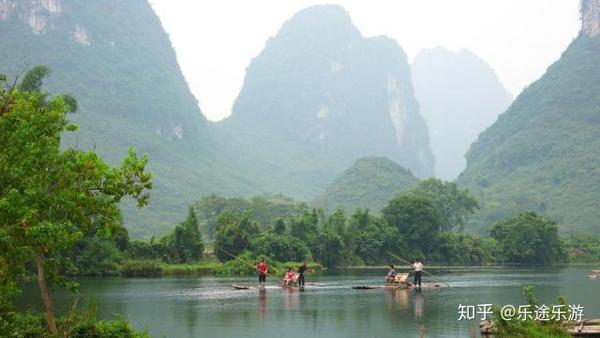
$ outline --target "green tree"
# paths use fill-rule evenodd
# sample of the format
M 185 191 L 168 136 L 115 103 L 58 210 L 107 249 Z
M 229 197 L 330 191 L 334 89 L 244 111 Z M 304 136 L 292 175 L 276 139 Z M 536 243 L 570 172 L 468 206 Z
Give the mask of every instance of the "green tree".
M 202 235 L 199 228 L 199 223 L 194 208 L 190 206 L 188 212 L 187 218 L 183 223 L 176 225 L 172 232 L 168 235 L 162 238 L 160 242 L 164 251 L 162 258 L 166 261 L 172 263 L 187 263 L 200 260 L 203 256 L 204 246 Z
M 254 256 L 258 256 L 263 255 L 281 262 L 298 261 L 310 260 L 311 256 L 309 249 L 303 242 L 296 238 L 285 234 L 279 234 L 271 232 L 265 232 L 256 237 L 251 240 L 251 251 Z
M 286 227 L 285 221 L 283 219 L 279 218 L 276 222 L 274 227 L 274 231 L 275 233 L 280 235 L 285 234 L 287 230 Z
M 502 261 L 510 263 L 531 264 L 550 264 L 558 262 L 561 258 L 562 254 L 562 248 L 558 233 L 558 225 L 553 221 L 545 218 L 533 212 L 523 212 L 515 217 L 500 221 L 494 224 L 490 230 L 490 235 L 496 242 L 496 254 Z
M 310 245 L 316 238 L 319 232 L 318 223 L 319 219 L 315 208 L 310 212 L 305 212 L 301 217 L 291 220 L 290 227 L 290 234 L 294 237 L 299 239 Z
M 233 259 L 232 255 L 237 256 L 250 247 L 251 239 L 259 233 L 259 226 L 247 215 L 240 217 L 231 212 L 225 212 L 219 216 L 214 237 L 214 247 L 215 255 L 222 261 L 227 261 Z
M 409 248 L 414 254 L 421 255 L 433 252 L 434 247 L 437 244 L 441 220 L 438 212 L 431 199 L 411 193 L 404 193 L 388 202 L 388 204 L 382 211 L 383 217 L 390 226 L 395 227 L 406 241 Z
M 445 232 L 440 235 L 439 243 L 437 247 L 435 261 L 441 263 L 447 264 L 470 265 L 480 265 L 493 260 L 491 253 L 493 245 L 493 240 L 472 235 L 467 233 Z
M 338 234 L 343 237 L 345 237 L 346 233 L 346 223 L 347 221 L 343 211 L 338 209 L 334 213 L 329 216 L 326 223 L 325 228 L 333 230 Z
M 147 157 L 139 158 L 131 148 L 120 166 L 109 166 L 94 151 L 84 151 L 71 148 L 61 150 L 60 143 L 62 132 L 76 130 L 75 126 L 68 123 L 66 113 L 75 109 L 62 95 L 48 99 L 48 95 L 40 93 L 37 81 L 32 81 L 33 85 L 22 85 L 23 91 L 11 87 L 7 89 L 1 80 L 0 87 L 0 204 L 0 275 L 2 279 L 2 292 L 13 287 L 27 264 L 33 262 L 37 273 L 39 289 L 45 309 L 49 331 L 56 336 L 57 330 L 48 284 L 66 284 L 59 268 L 59 253 L 71 247 L 92 228 L 109 228 L 116 224 L 115 220 L 118 216 L 118 204 L 126 195 L 135 198 L 139 207 L 147 204 L 152 175 L 145 171 Z
M 457 187 L 456 183 L 452 182 L 447 182 L 434 178 L 430 178 L 420 182 L 416 188 L 412 190 L 413 193 L 424 196 L 430 199 L 438 211 L 441 224 L 441 231 L 463 230 L 465 222 L 469 215 L 473 214 L 478 207 L 477 201 L 467 189 L 461 189 Z
M 313 258 L 329 268 L 338 266 L 343 261 L 344 257 L 342 253 L 345 252 L 345 245 L 342 237 L 332 231 L 323 231 L 317 235 L 317 237 L 312 249 L 313 254 Z

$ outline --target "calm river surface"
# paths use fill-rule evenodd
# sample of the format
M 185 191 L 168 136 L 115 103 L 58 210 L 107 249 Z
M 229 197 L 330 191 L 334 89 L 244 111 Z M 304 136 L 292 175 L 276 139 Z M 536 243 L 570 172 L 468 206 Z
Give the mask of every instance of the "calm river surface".
M 488 303 L 522 305 L 521 286 L 534 285 L 538 299 L 545 304 L 556 304 L 558 296 L 565 295 L 568 303 L 584 305 L 586 318 L 600 318 L 600 280 L 589 280 L 586 275 L 593 267 L 565 267 L 537 268 L 456 268 L 430 271 L 451 284 L 448 288 L 424 289 L 420 292 L 413 290 L 352 290 L 351 285 L 381 285 L 385 269 L 357 269 L 308 275 L 308 282 L 325 283 L 323 287 L 309 286 L 303 291 L 276 288 L 274 280 L 267 281 L 273 286 L 262 292 L 256 289 L 235 291 L 230 287 L 231 283 L 256 285 L 255 278 L 217 277 L 193 277 L 142 279 L 108 278 L 88 278 L 80 280 L 80 294 L 84 301 L 96 301 L 102 317 L 124 316 L 138 328 L 147 328 L 152 337 L 289 337 L 419 337 L 419 332 L 423 329 L 425 337 L 470 337 L 472 328 L 478 326 L 479 320 L 458 321 L 458 304 L 473 305 Z M 34 285 L 27 285 L 20 304 L 24 308 L 39 309 L 38 293 Z M 60 311 L 64 310 L 72 296 L 62 291 L 54 297 Z

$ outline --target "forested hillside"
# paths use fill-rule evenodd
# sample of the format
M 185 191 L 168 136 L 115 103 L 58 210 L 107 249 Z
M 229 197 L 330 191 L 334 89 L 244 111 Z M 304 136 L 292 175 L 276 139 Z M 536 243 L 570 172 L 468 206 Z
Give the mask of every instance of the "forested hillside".
M 156 174 L 149 208 L 139 211 L 131 205 L 124 205 L 125 221 L 134 236 L 148 237 L 155 232 L 164 232 L 184 215 L 188 203 L 203 193 L 228 191 L 249 192 L 248 185 L 233 172 L 233 166 L 220 166 L 220 170 L 212 170 L 225 154 L 219 151 L 222 137 L 211 131 L 182 75 L 168 37 L 151 7 L 145 0 L 111 1 L 80 1 L 72 0 L 24 1 L 9 0 L 0 3 L 0 73 L 5 73 L 10 78 L 34 65 L 41 64 L 48 66 L 52 73 L 43 86 L 47 92 L 65 92 L 77 98 L 80 110 L 68 117 L 81 127 L 74 135 L 67 135 L 65 144 L 84 149 L 93 149 L 113 162 L 125 155 L 129 146 L 135 147 L 140 153 L 149 153 L 149 168 Z
M 400 166 L 396 163 L 384 157 L 368 157 L 359 159 L 349 168 L 336 178 L 326 191 L 315 200 L 314 204 L 327 212 L 332 213 L 339 209 L 343 210 L 349 215 L 359 208 L 366 208 L 375 213 L 380 212 L 387 202 L 400 193 L 414 188 L 419 180 L 408 170 Z
M 458 179 L 459 183 L 470 188 L 477 195 L 482 207 L 472 225 L 476 229 L 482 230 L 494 221 L 514 214 L 521 210 L 534 210 L 550 217 L 563 226 L 563 230 L 574 229 L 600 232 L 600 210 L 597 205 L 600 194 L 600 34 L 585 29 L 571 44 L 558 61 L 553 64 L 541 78 L 523 91 L 508 110 L 488 129 L 481 135 L 468 152 L 466 169 Z M 600 13 L 596 13 L 596 24 L 600 19 Z

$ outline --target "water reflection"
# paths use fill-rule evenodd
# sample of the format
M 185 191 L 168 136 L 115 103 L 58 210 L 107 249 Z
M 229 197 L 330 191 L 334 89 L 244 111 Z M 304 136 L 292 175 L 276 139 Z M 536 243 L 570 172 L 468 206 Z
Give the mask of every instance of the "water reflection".
M 402 311 L 408 309 L 410 306 L 409 301 L 409 296 L 411 291 L 406 289 L 387 289 L 387 300 L 388 308 L 391 312 L 397 309 Z
M 286 310 L 295 310 L 299 309 L 299 292 L 295 288 L 289 287 L 287 287 L 282 289 L 285 295 L 285 299 L 284 304 Z
M 424 308 L 424 297 L 420 288 L 418 288 L 414 290 L 415 297 L 414 295 L 414 307 L 415 317 L 419 319 L 423 318 Z
M 265 320 L 267 316 L 267 292 L 265 288 L 259 288 L 259 297 L 258 302 L 259 306 L 258 315 L 260 321 Z
M 197 319 L 198 314 L 196 309 L 195 302 L 189 300 L 185 302 L 186 313 L 185 314 L 186 322 L 189 336 L 195 336 L 195 330 L 197 323 Z

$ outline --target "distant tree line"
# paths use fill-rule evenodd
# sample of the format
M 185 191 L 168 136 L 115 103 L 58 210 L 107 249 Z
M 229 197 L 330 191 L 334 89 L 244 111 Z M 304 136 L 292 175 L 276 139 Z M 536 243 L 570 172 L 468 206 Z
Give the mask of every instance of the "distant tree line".
M 205 200 L 203 213 L 190 206 L 186 219 L 162 237 L 145 240 L 130 240 L 124 228 L 113 232 L 111 238 L 98 234 L 82 238 L 72 252 L 72 274 L 98 275 L 117 274 L 124 263 L 142 260 L 135 268 L 148 271 L 157 268 L 142 261 L 157 261 L 166 264 L 191 264 L 216 258 L 222 262 L 232 262 L 234 256 L 240 255 L 249 260 L 265 257 L 274 262 L 317 262 L 327 267 L 358 265 L 381 265 L 396 261 L 390 253 L 409 260 L 418 257 L 430 264 L 461 265 L 505 264 L 552 264 L 562 262 L 600 262 L 600 235 L 571 233 L 560 238 L 556 223 L 533 212 L 524 212 L 493 224 L 486 237 L 464 232 L 463 225 L 469 216 L 477 207 L 477 201 L 465 190 L 460 189 L 453 183 L 428 178 L 414 189 L 396 196 L 377 214 L 365 209 L 358 209 L 348 217 L 340 210 L 328 215 L 319 209 L 311 209 L 306 205 L 279 198 L 275 201 L 263 196 L 253 201 L 212 196 L 209 203 Z M 207 234 L 206 214 L 212 215 L 210 222 L 214 222 L 212 237 Z M 219 207 L 212 211 L 208 206 L 216 200 Z M 267 224 L 258 221 L 255 213 L 260 214 Z M 227 200 L 233 200 L 233 208 L 228 207 Z

